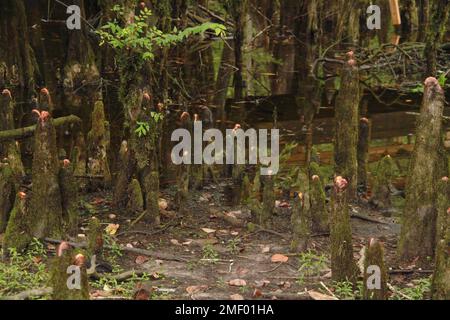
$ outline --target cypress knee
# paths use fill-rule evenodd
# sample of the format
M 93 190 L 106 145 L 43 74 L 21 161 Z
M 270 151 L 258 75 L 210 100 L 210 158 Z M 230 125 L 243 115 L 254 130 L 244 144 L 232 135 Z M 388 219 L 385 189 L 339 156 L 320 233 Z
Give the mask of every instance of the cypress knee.
M 374 175 L 374 184 L 372 193 L 373 195 L 371 201 L 374 205 L 380 209 L 387 209 L 392 206 L 391 197 L 391 185 L 395 167 L 396 166 L 392 158 L 388 155 L 379 160 L 378 166 Z
M 384 261 L 384 250 L 382 244 L 374 238 L 370 239 L 365 251 L 363 286 L 363 298 L 367 300 L 387 300 L 388 296 L 387 279 L 388 276 L 386 267 Z
M 32 234 L 27 221 L 29 214 L 29 198 L 25 192 L 19 192 L 16 197 L 15 202 L 8 221 L 3 241 L 4 254 L 7 254 L 7 249 L 11 248 L 15 248 L 19 252 L 24 250 L 32 240 Z
M 331 202 L 330 229 L 331 253 L 331 261 L 332 279 L 335 281 L 348 281 L 355 282 L 357 271 L 356 263 L 353 258 L 352 235 L 349 210 L 347 188 L 348 182 L 343 178 L 339 176 L 334 179 L 334 185 Z
M 63 234 L 63 220 L 61 192 L 59 182 L 59 163 L 56 145 L 56 134 L 52 119 L 49 113 L 45 111 L 40 112 L 35 110 L 33 111 L 38 114 L 38 122 L 35 133 L 35 140 L 32 167 L 32 193 L 30 205 L 30 215 L 28 220 L 28 224 L 35 237 L 39 238 L 48 237 L 61 238 Z
M 310 211 L 308 205 L 308 196 L 300 193 L 294 200 L 293 210 L 292 208 L 291 222 L 293 234 L 293 239 L 291 243 L 291 248 L 290 248 L 292 252 L 302 252 L 308 250 L 308 244 L 310 239 L 311 231 L 311 226 Z
M 329 232 L 329 214 L 327 209 L 326 198 L 325 192 L 321 181 L 319 175 L 313 175 L 310 184 L 310 206 L 312 225 L 312 231 L 319 234 Z
M 89 300 L 89 291 L 88 278 L 86 268 L 86 259 L 83 254 L 72 249 L 67 242 L 62 242 L 58 247 L 56 256 L 52 262 L 51 271 L 50 283 L 53 289 L 52 298 L 54 300 Z
M 73 172 L 73 167 L 68 159 L 65 159 L 60 170 L 60 183 L 62 204 L 63 214 L 64 228 L 66 232 L 70 235 L 74 236 L 77 234 L 78 226 L 78 212 L 77 208 L 78 200 L 78 195 L 77 184 L 74 177 Z
M 263 183 L 262 208 L 261 206 L 259 221 L 261 226 L 268 227 L 271 225 L 275 202 L 274 187 L 274 180 L 271 174 L 263 177 Z
M 88 134 L 88 173 L 94 175 L 100 175 L 104 177 L 104 184 L 108 186 L 111 182 L 111 175 L 108 160 L 108 154 L 110 142 L 109 123 L 106 119 L 104 109 L 103 101 L 97 101 L 94 106 L 94 109 L 92 113 L 92 123 L 90 132 Z
M 441 163 L 442 159 L 443 137 L 442 119 L 444 104 L 444 92 L 435 78 L 426 78 L 420 114 L 418 118 L 416 133 L 416 140 L 410 164 L 406 188 L 406 198 L 402 221 L 402 226 L 399 244 L 399 253 L 404 262 L 419 256 L 422 261 L 426 261 L 427 257 L 434 257 L 436 233 L 436 223 L 437 213 L 436 204 L 438 180 L 443 176 Z

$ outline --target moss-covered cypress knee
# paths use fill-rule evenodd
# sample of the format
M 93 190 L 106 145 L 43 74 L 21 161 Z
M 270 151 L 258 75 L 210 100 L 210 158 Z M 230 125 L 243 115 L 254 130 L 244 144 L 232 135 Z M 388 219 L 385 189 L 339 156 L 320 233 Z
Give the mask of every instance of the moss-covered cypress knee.
M 347 179 L 348 184 L 348 194 L 350 201 L 356 197 L 357 187 L 357 157 L 359 110 L 360 95 L 359 76 L 358 68 L 354 59 L 353 52 L 348 52 L 348 60 L 344 65 L 341 76 L 341 87 L 335 105 L 335 130 L 334 153 L 335 173 Z
M 388 296 L 387 281 L 388 276 L 386 267 L 384 261 L 384 252 L 382 244 L 374 238 L 370 239 L 365 251 L 364 266 L 363 289 L 363 298 L 367 300 L 387 300 Z
M 444 175 L 440 165 L 443 143 L 442 119 L 444 104 L 444 92 L 435 78 L 430 77 L 425 80 L 424 92 L 420 115 L 418 119 L 416 133 L 416 141 L 410 164 L 406 188 L 406 198 L 402 221 L 402 227 L 399 245 L 399 254 L 404 261 L 418 257 L 424 262 L 429 257 L 433 257 L 436 243 L 436 223 L 437 213 L 436 204 L 438 180 Z
M 259 224 L 265 227 L 270 227 L 272 220 L 274 209 L 275 204 L 274 185 L 274 179 L 271 175 L 263 176 L 263 185 L 262 206 L 259 219 Z
M 103 175 L 105 185 L 109 185 L 111 182 L 111 177 L 108 160 L 108 153 L 110 142 L 109 122 L 106 119 L 104 109 L 103 101 L 96 101 L 92 115 L 92 122 L 91 129 L 88 135 L 88 172 L 93 175 Z
M 32 168 L 32 193 L 30 207 L 30 214 L 27 220 L 30 227 L 35 237 L 40 238 L 48 236 L 58 238 L 62 237 L 63 233 L 63 221 L 61 192 L 59 182 L 59 164 L 56 143 L 56 134 L 52 119 L 49 113 L 45 111 L 40 112 L 35 110 L 39 117 L 35 133 L 35 139 Z
M 132 179 L 132 180 L 128 187 L 128 195 L 127 210 L 128 210 L 132 213 L 142 213 L 144 209 L 144 201 L 141 187 L 139 181 L 136 179 Z
M 92 217 L 89 222 L 88 226 L 87 241 L 88 241 L 87 246 L 87 252 L 89 256 L 98 255 L 96 256 L 101 256 L 103 251 L 103 246 L 104 242 L 103 237 L 103 231 L 100 222 L 96 217 Z
M 243 179 L 242 182 L 240 200 L 241 204 L 247 204 L 250 198 L 251 190 L 251 184 L 249 178 L 247 174 L 245 174 Z
M 13 207 L 15 199 L 15 185 L 13 176 L 12 171 L 7 160 L 6 161 L 0 160 L 0 233 L 3 233 L 6 229 L 7 223 L 9 219 L 11 211 Z
M 64 228 L 67 233 L 72 236 L 76 235 L 78 228 L 78 210 L 77 206 L 78 202 L 78 190 L 76 181 L 73 174 L 74 169 L 69 160 L 65 159 L 62 164 L 62 168 L 60 170 L 60 175 L 59 179 L 61 192 L 63 214 Z
M 391 157 L 388 155 L 383 157 L 379 162 L 373 178 L 373 188 L 371 201 L 374 205 L 380 209 L 387 209 L 392 206 L 391 197 L 392 179 L 394 175 L 394 172 L 396 165 Z
M 312 224 L 312 231 L 315 233 L 325 233 L 329 232 L 329 215 L 327 207 L 326 198 L 325 192 L 320 178 L 318 175 L 313 175 L 310 184 L 310 208 Z
M 330 227 L 331 255 L 331 259 L 332 279 L 336 281 L 349 281 L 354 282 L 357 274 L 356 264 L 353 258 L 352 235 L 349 210 L 347 190 L 347 181 L 343 178 L 339 176 L 335 178 L 331 202 Z
M 294 198 L 294 203 L 292 211 L 291 219 L 291 223 L 292 227 L 293 237 L 290 248 L 292 252 L 302 252 L 307 250 L 310 238 L 311 232 L 311 224 L 310 209 L 308 205 L 308 195 L 300 193 L 297 197 Z
M 32 234 L 28 224 L 27 224 L 29 213 L 29 200 L 27 194 L 23 192 L 19 192 L 16 197 L 15 201 L 14 206 L 10 214 L 3 240 L 4 253 L 7 254 L 7 249 L 11 248 L 15 248 L 19 252 L 24 250 L 32 240 Z
M 86 145 L 83 133 L 79 132 L 77 137 L 75 141 L 75 145 L 72 152 L 71 157 L 71 161 L 74 168 L 74 175 L 79 176 L 84 176 L 86 173 L 87 156 L 86 153 Z
M 15 182 L 16 189 L 14 190 L 17 192 L 21 180 L 25 173 L 24 167 L 22 162 L 21 155 L 18 143 L 15 141 L 8 141 L 10 140 L 0 143 L 0 159 L 7 159 L 13 175 Z M 15 128 L 14 123 L 14 111 L 15 105 L 13 99 L 9 90 L 5 89 L 0 97 L 0 131 L 7 130 L 11 130 Z
M 450 244 L 450 183 L 448 177 L 446 177 L 441 179 L 438 189 L 438 202 L 437 239 L 435 262 L 435 269 L 433 274 L 431 291 L 433 299 L 440 300 L 450 300 L 450 256 L 449 252 Z
M 72 249 L 67 242 L 62 242 L 58 247 L 56 256 L 51 263 L 51 269 L 50 284 L 53 289 L 52 296 L 52 300 L 89 300 L 89 291 L 88 278 L 86 268 L 86 259 L 83 253 Z

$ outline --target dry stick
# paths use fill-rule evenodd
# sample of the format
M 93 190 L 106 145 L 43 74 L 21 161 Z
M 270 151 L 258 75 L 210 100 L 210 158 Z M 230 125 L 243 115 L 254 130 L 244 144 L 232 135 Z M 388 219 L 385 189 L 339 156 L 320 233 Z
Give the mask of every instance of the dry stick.
M 135 248 L 131 248 L 123 246 L 120 246 L 120 249 L 126 252 L 129 252 L 147 256 L 152 256 L 158 259 L 170 261 L 187 262 L 189 261 L 184 258 L 180 257 L 176 257 L 176 256 L 165 253 L 143 249 Z M 86 248 L 87 246 L 85 243 L 67 242 L 71 246 L 78 248 Z M 49 238 L 45 238 L 44 241 L 54 244 L 59 244 L 63 242 L 62 240 L 53 239 Z M 104 248 L 112 249 L 112 246 L 105 245 Z
M 366 221 L 380 224 L 389 225 L 389 223 L 375 219 L 362 215 L 357 214 L 353 213 L 351 214 L 351 218 L 355 218 Z
M 334 293 L 322 282 L 324 281 L 320 281 L 320 284 L 329 294 L 337 299 L 338 299 Z
M 389 283 L 387 283 L 388 288 L 393 292 L 399 295 L 408 300 L 414 300 L 414 299 L 405 294 L 400 291 L 399 291 Z
M 285 300 L 313 300 L 310 296 L 310 295 L 306 293 L 298 294 L 275 293 L 274 293 L 262 293 L 262 297 L 266 299 L 271 299 L 274 297 L 278 299 Z
M 276 267 L 270 270 L 267 270 L 259 271 L 259 273 L 270 273 L 278 269 L 283 263 L 284 262 L 280 262 Z

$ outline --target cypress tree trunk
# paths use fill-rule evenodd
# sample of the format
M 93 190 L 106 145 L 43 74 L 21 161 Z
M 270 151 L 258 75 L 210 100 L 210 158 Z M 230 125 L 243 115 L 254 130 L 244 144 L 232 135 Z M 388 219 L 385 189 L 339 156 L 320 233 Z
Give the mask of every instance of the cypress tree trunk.
M 444 93 L 437 80 L 430 77 L 425 82 L 424 94 L 416 131 L 416 141 L 410 165 L 406 189 L 406 201 L 403 216 L 402 227 L 399 245 L 399 252 L 403 260 L 408 260 L 418 256 L 422 259 L 433 257 L 436 242 L 436 224 L 437 212 L 436 208 L 437 184 L 438 180 L 444 175 L 441 164 L 443 143 L 442 128 L 442 119 L 444 104 Z
M 294 200 L 294 205 L 292 210 L 291 221 L 293 235 L 293 239 L 291 243 L 291 248 L 290 248 L 292 252 L 302 252 L 307 250 L 310 237 L 311 233 L 311 224 L 310 209 L 308 205 L 309 200 L 306 194 L 299 194 Z
M 334 150 L 335 174 L 343 177 L 348 180 L 348 192 L 349 200 L 355 199 L 357 190 L 357 174 L 358 166 L 357 157 L 359 109 L 360 96 L 359 73 L 353 56 L 353 52 L 348 52 L 349 59 L 344 65 L 341 75 L 341 86 L 335 104 L 335 133 Z
M 442 41 L 442 37 L 444 36 L 449 15 L 450 11 L 450 0 L 431 0 L 431 16 L 426 30 L 427 30 L 425 42 L 426 42 L 425 53 L 427 64 L 427 68 L 425 76 L 437 77 L 437 49 L 440 45 Z

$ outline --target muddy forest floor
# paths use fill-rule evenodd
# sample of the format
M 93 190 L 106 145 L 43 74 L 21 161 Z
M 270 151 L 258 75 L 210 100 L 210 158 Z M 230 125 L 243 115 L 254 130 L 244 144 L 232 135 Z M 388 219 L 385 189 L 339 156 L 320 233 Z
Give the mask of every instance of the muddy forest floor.
M 90 278 L 90 293 L 92 299 L 285 299 L 291 300 L 332 298 L 345 299 L 360 299 L 361 281 L 356 288 L 347 283 L 332 283 L 329 265 L 329 241 L 327 235 L 312 235 L 309 246 L 310 250 L 302 254 L 289 253 L 290 241 L 290 208 L 277 208 L 272 228 L 251 230 L 233 226 L 213 213 L 217 211 L 230 212 L 242 220 L 252 221 L 250 211 L 243 207 L 220 206 L 227 202 L 227 182 L 222 182 L 218 185 L 207 185 L 200 191 L 191 192 L 188 202 L 189 215 L 179 215 L 172 207 L 175 191 L 172 187 L 161 191 L 161 195 L 168 203 L 167 209 L 163 211 L 161 227 L 155 229 L 142 221 L 130 227 L 130 223 L 137 217 L 114 211 L 110 205 L 111 194 L 103 192 L 85 195 L 80 203 L 82 221 L 79 233 L 85 235 L 89 219 L 95 215 L 105 227 L 112 226 L 119 227 L 114 235 L 105 235 L 105 241 L 109 246 L 99 259 L 98 276 Z M 400 230 L 397 217 L 384 217 L 381 213 L 371 210 L 367 204 L 353 205 L 351 209 L 356 216 L 352 220 L 354 256 L 358 260 L 361 256 L 361 250 L 371 236 L 384 241 L 386 262 L 390 272 L 391 299 L 426 299 L 430 283 L 431 268 L 421 269 L 414 265 L 399 265 L 395 260 L 397 238 Z M 29 255 L 0 263 L 0 296 L 19 299 L 18 293 L 31 289 L 47 287 L 49 261 L 55 253 L 55 244 L 45 243 Z M 163 257 L 156 255 L 146 255 L 121 250 L 119 246 L 143 249 L 162 253 Z M 25 298 L 51 298 L 45 289 L 36 296 L 30 295 Z M 71 239 L 82 243 L 85 239 Z M 368 216 L 370 221 L 360 218 Z

